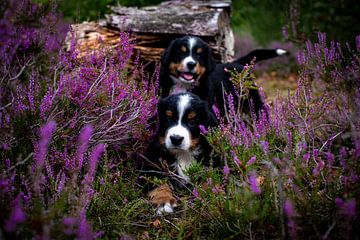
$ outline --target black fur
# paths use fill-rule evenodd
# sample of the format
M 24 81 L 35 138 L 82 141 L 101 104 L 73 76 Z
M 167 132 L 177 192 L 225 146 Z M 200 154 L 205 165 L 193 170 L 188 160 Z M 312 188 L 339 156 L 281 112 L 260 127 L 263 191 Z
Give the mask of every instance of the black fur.
M 255 50 L 244 56 L 230 63 L 217 63 L 213 57 L 211 49 L 204 41 L 196 37 L 186 36 L 184 37 L 173 40 L 163 54 L 161 60 L 162 67 L 160 76 L 161 96 L 164 97 L 168 96 L 174 86 L 174 82 L 171 77 L 170 66 L 171 63 L 180 63 L 185 57 L 189 56 L 189 52 L 185 52 L 181 51 L 182 46 L 188 44 L 190 38 L 194 38 L 196 40 L 193 48 L 196 50 L 192 52 L 192 58 L 200 65 L 205 68 L 205 73 L 195 83 L 189 84 L 190 88 L 186 90 L 198 95 L 202 99 L 208 101 L 210 107 L 215 103 L 223 114 L 225 110 L 224 106 L 223 89 L 227 94 L 231 93 L 234 97 L 235 103 L 239 103 L 232 83 L 229 79 L 231 75 L 223 69 L 235 69 L 239 72 L 243 70 L 245 64 L 249 64 L 253 60 L 257 62 L 263 60 L 279 56 L 277 49 L 261 49 Z M 250 108 L 250 102 L 252 102 L 253 110 L 257 113 L 264 108 L 264 103 L 259 93 L 256 89 L 250 89 L 248 99 L 241 100 L 242 111 L 249 114 Z M 203 51 L 199 54 L 194 54 L 199 47 Z
M 206 166 L 210 164 L 209 160 L 211 152 L 211 147 L 200 132 L 199 126 L 202 125 L 206 128 L 212 127 L 217 125 L 217 121 L 215 117 L 209 109 L 207 102 L 202 100 L 196 95 L 188 93 L 169 96 L 169 97 L 159 100 L 158 107 L 158 130 L 153 140 L 149 145 L 148 149 L 145 155 L 145 159 L 141 168 L 141 177 L 143 180 L 141 184 L 145 187 L 145 193 L 155 187 L 147 178 L 152 177 L 163 178 L 167 178 L 174 187 L 179 188 L 185 187 L 189 183 L 175 175 L 177 174 L 174 165 L 177 160 L 175 155 L 171 150 L 166 147 L 163 140 L 168 130 L 177 123 L 178 119 L 177 106 L 177 102 L 180 96 L 185 95 L 191 96 L 191 101 L 189 106 L 185 112 L 182 123 L 191 133 L 192 139 L 198 139 L 199 141 L 197 145 L 201 150 L 199 154 L 194 157 L 196 161 Z M 186 114 L 191 112 L 196 112 L 196 116 L 190 124 L 186 119 Z M 174 114 L 171 118 L 167 116 L 166 111 L 170 111 Z M 218 162 L 212 163 L 216 166 Z

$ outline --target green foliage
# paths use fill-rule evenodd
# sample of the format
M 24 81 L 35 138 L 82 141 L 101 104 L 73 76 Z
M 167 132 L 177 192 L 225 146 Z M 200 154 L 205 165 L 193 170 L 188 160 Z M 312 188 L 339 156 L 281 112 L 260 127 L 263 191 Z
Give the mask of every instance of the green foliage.
M 357 16 L 360 11 L 360 5 L 350 0 L 343 0 L 327 1 L 321 0 L 313 1 L 309 0 L 301 1 L 290 1 L 252 0 L 248 1 L 242 0 L 231 1 L 233 6 L 232 19 L 232 26 L 236 33 L 240 35 L 249 32 L 261 46 L 266 46 L 273 41 L 285 40 L 282 31 L 284 26 L 287 30 L 291 41 L 295 41 L 302 43 L 307 39 L 315 40 L 317 31 L 328 33 L 329 38 L 342 42 L 352 42 L 360 27 L 360 23 L 357 19 Z
M 151 5 L 155 5 L 163 1 L 160 0 L 75 0 L 73 1 L 63 0 L 58 1 L 59 6 L 59 10 L 63 13 L 65 18 L 76 23 L 86 21 L 95 21 L 104 18 L 105 14 L 110 12 L 108 6 L 115 6 L 119 5 L 128 6 L 135 6 L 139 7 Z M 49 1 L 47 0 L 34 0 L 34 2 L 40 2 L 44 3 Z

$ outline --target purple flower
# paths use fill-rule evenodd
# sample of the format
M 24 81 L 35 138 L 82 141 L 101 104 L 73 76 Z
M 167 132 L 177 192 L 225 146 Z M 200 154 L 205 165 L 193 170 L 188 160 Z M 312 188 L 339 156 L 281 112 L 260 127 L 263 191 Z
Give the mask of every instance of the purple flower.
M 345 201 L 339 198 L 336 198 L 335 201 L 336 205 L 339 207 L 340 211 L 340 213 L 350 219 L 355 216 L 356 216 L 356 203 L 355 199 L 352 199 Z
M 79 226 L 77 234 L 77 238 L 83 240 L 92 239 L 94 234 L 92 231 L 91 227 L 87 221 L 86 218 L 86 211 L 84 208 L 80 213 L 80 219 Z
M 261 192 L 255 171 L 252 171 L 249 176 L 249 185 L 252 192 L 256 194 L 260 194 Z
M 246 166 L 250 166 L 252 164 L 256 161 L 256 155 L 255 155 L 253 156 L 252 156 L 248 162 L 247 161 Z
M 200 132 L 203 134 L 207 134 L 208 132 L 208 131 L 204 125 L 199 125 Z
M 56 123 L 52 121 L 49 122 L 40 129 L 40 139 L 36 146 L 35 147 L 35 152 L 34 157 L 36 165 L 36 169 L 37 167 L 39 169 L 43 167 L 45 160 L 49 143 L 50 143 L 51 138 L 56 128 Z
M 292 202 L 288 199 L 287 199 L 284 204 L 284 212 L 287 218 L 287 225 L 289 229 L 289 232 L 291 236 L 291 239 L 296 239 L 296 232 L 297 228 L 295 220 L 295 218 L 297 215 L 297 213 L 294 207 Z
M 317 164 L 315 168 L 314 168 L 312 173 L 313 173 L 314 176 L 318 176 L 318 175 L 322 169 L 323 169 L 325 165 L 324 161 L 320 160 L 317 162 Z
M 89 141 L 93 131 L 93 127 L 90 125 L 85 125 L 82 129 L 78 140 L 77 157 L 77 166 L 80 170 L 83 164 L 84 154 L 86 151 L 88 147 Z
M 98 162 L 99 159 L 103 153 L 105 149 L 105 145 L 103 144 L 100 144 L 96 145 L 92 152 L 90 157 L 88 173 L 87 173 L 85 181 L 87 184 L 91 184 L 93 180 L 95 173 L 96 166 Z
M 197 189 L 195 187 L 192 192 L 192 194 L 195 198 L 199 198 L 200 196 L 200 195 Z
M 226 164 L 223 169 L 224 179 L 226 180 L 227 179 L 229 174 L 230 174 L 230 169 Z
M 292 218 L 297 216 L 297 214 L 295 210 L 292 202 L 288 199 L 287 199 L 284 204 L 284 211 L 285 215 L 289 218 Z
M 326 152 L 328 153 L 325 153 L 327 164 L 329 167 L 332 167 L 334 162 L 334 155 L 330 152 Z
M 233 151 L 231 151 L 231 154 L 235 163 L 238 167 L 241 165 L 241 162 L 238 158 L 235 152 Z
M 9 219 L 5 221 L 5 227 L 4 227 L 7 232 L 12 232 L 16 229 L 17 225 L 25 221 L 26 220 L 26 216 L 20 204 L 20 194 L 19 194 L 12 203 L 12 211 L 11 211 Z

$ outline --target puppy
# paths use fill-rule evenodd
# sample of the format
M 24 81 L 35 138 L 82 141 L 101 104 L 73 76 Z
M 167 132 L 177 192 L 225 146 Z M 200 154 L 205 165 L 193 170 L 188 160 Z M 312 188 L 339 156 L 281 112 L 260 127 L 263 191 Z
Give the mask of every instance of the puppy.
M 226 68 L 230 70 L 236 69 L 239 72 L 243 70 L 245 64 L 249 64 L 252 60 L 256 62 L 286 54 L 286 51 L 282 49 L 261 49 L 255 50 L 244 56 L 230 63 L 217 63 L 213 57 L 211 49 L 204 41 L 197 37 L 189 36 L 184 37 L 173 40 L 163 54 L 161 60 L 162 67 L 160 76 L 161 96 L 164 97 L 173 94 L 185 92 L 191 92 L 196 94 L 202 99 L 208 101 L 209 106 L 216 104 L 223 114 L 225 110 L 224 92 L 233 95 L 236 104 L 238 101 L 233 84 L 230 80 L 230 73 L 224 70 Z M 243 112 L 250 112 L 250 106 L 251 102 L 256 113 L 263 109 L 264 104 L 256 88 L 249 90 L 248 98 L 240 102 Z
M 172 212 L 176 202 L 171 193 L 171 187 L 162 185 L 154 190 L 154 186 L 148 178 L 169 179 L 168 183 L 173 187 L 180 188 L 186 187 L 190 182 L 190 177 L 186 172 L 189 167 L 194 163 L 200 163 L 206 166 L 210 164 L 210 158 L 211 148 L 200 131 L 200 125 L 206 128 L 218 125 L 215 117 L 209 109 L 207 102 L 202 100 L 196 95 L 188 92 L 169 96 L 159 101 L 158 106 L 158 130 L 154 140 L 149 146 L 141 171 L 141 179 L 145 180 L 145 191 L 153 190 L 148 195 L 152 198 L 152 202 L 158 205 L 157 213 L 168 212 Z M 218 165 L 218 163 L 213 163 L 213 165 Z

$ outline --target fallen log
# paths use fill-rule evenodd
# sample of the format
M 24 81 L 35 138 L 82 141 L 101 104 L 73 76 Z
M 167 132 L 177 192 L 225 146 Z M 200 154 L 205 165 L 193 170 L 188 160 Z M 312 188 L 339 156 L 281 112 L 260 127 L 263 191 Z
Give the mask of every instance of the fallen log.
M 100 37 L 105 44 L 113 45 L 117 43 L 121 31 L 130 31 L 136 44 L 135 49 L 135 55 L 140 54 L 140 60 L 145 63 L 154 62 L 158 62 L 163 51 L 169 45 L 170 41 L 180 36 L 187 35 L 194 35 L 200 37 L 210 45 L 217 60 L 223 62 L 232 60 L 234 53 L 233 47 L 234 43 L 233 33 L 230 26 L 231 0 L 217 1 L 174 1 L 164 2 L 156 6 L 145 7 L 141 8 L 117 6 L 110 7 L 112 13 L 105 15 L 105 18 L 97 22 L 87 22 L 73 25 L 72 27 L 78 48 L 82 53 L 87 49 L 98 49 L 98 38 Z

